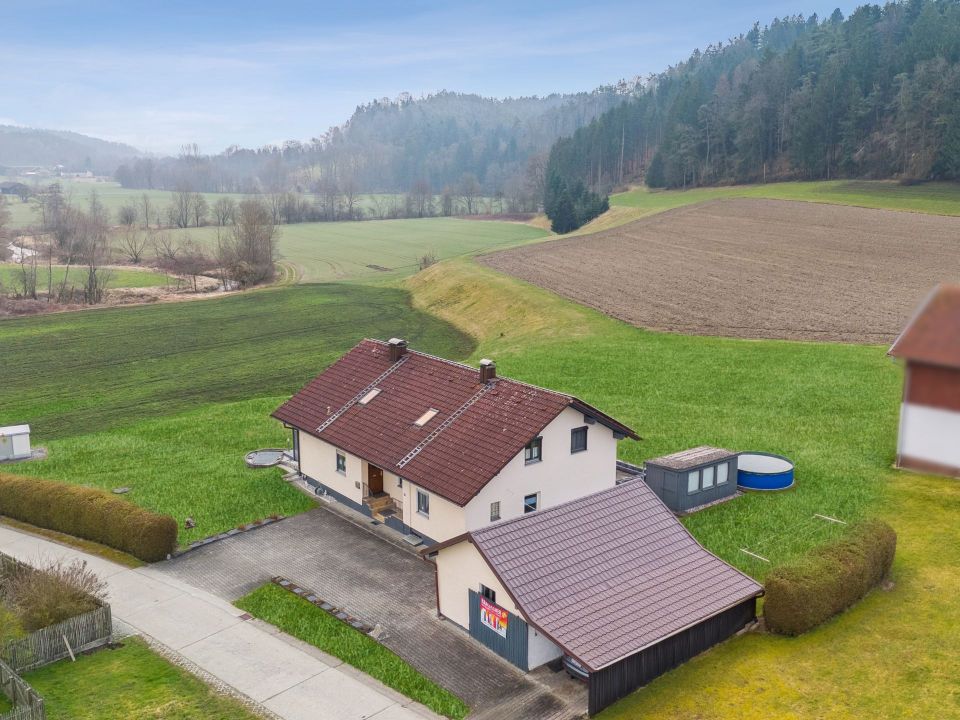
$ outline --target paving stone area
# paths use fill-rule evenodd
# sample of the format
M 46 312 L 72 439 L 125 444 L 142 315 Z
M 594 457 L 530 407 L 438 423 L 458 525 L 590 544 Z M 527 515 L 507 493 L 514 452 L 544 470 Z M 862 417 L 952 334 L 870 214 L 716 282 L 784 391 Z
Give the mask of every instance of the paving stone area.
M 377 536 L 322 507 L 250 533 L 242 533 L 154 566 L 157 570 L 232 601 L 279 575 L 301 584 L 371 626 L 379 625 L 384 629 L 380 641 L 438 683 L 460 696 L 474 709 L 471 718 L 525 718 L 541 720 L 579 717 L 586 710 L 586 693 L 582 685 L 543 670 L 528 676 L 469 638 L 466 632 L 436 617 L 434 565 L 383 541 Z

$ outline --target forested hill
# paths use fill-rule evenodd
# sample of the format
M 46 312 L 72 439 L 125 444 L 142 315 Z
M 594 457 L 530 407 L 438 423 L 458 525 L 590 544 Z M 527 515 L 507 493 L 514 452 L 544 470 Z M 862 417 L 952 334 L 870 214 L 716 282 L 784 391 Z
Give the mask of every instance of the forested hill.
M 838 10 L 828 19 L 795 17 L 777 20 L 720 46 L 712 46 L 656 77 L 634 100 L 609 111 L 552 148 L 549 169 L 570 183 L 580 181 L 603 194 L 623 182 L 645 180 L 648 185 L 674 187 L 781 179 L 816 179 L 842 177 L 925 179 L 960 179 L 960 0 L 911 0 L 901 3 L 862 6 L 845 19 Z
M 417 99 L 405 95 L 395 100 L 382 99 L 359 107 L 348 122 L 307 143 L 290 141 L 281 146 L 253 150 L 232 148 L 218 155 L 202 155 L 188 148 L 179 158 L 139 161 L 118 170 L 117 179 L 127 187 L 171 188 L 188 185 L 193 190 L 274 192 L 292 190 L 323 192 L 331 185 L 348 186 L 362 192 L 406 192 L 419 183 L 428 185 L 435 194 L 466 182 L 477 183 L 484 194 L 516 193 L 528 188 L 526 175 L 529 159 L 540 153 L 544 162 L 552 144 L 618 104 L 636 88 L 634 84 L 626 83 L 579 94 L 497 100 L 473 95 L 444 92 Z
M 50 167 L 62 164 L 68 172 L 92 171 L 97 174 L 112 174 L 121 163 L 141 154 L 137 149 L 128 145 L 102 140 L 71 132 L 28 128 L 0 124 L 0 168 L 18 168 L 35 166 Z

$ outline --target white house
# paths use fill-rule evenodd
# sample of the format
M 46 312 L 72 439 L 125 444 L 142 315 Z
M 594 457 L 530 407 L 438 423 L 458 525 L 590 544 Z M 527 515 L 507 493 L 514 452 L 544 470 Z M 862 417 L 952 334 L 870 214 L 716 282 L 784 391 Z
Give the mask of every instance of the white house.
M 933 291 L 889 350 L 891 356 L 903 359 L 906 364 L 897 453 L 897 467 L 960 478 L 960 285 L 941 285 Z
M 367 339 L 359 343 L 272 414 L 293 430 L 293 445 L 300 472 L 315 489 L 430 545 L 497 522 L 560 504 L 617 485 L 617 442 L 627 437 L 639 439 L 630 428 L 574 397 L 497 376 L 494 362 L 482 360 L 479 369 L 407 349 L 405 341 L 394 338 L 388 342 Z

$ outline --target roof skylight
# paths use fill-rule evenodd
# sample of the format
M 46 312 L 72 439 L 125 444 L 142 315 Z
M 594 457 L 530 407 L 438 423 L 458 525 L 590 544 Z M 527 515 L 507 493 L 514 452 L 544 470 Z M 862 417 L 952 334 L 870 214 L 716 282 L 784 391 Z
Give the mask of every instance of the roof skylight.
M 414 423 L 415 426 L 420 427 L 424 426 L 437 415 L 439 411 L 437 409 L 431 408 L 418 418 Z
M 378 388 L 374 388 L 365 394 L 358 402 L 361 405 L 365 405 L 367 404 L 380 394 L 381 390 Z

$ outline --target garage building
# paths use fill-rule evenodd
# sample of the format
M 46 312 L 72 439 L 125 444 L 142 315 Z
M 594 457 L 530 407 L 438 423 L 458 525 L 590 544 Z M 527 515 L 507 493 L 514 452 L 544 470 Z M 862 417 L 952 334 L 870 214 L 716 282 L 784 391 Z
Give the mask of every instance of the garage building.
M 438 614 L 464 627 L 472 637 L 526 671 L 567 655 L 589 672 L 589 712 L 594 714 L 666 671 L 732 635 L 755 619 L 756 599 L 764 591 L 758 583 L 702 548 L 645 482 L 636 480 L 549 509 L 545 509 L 458 536 L 424 551 L 436 561 Z

